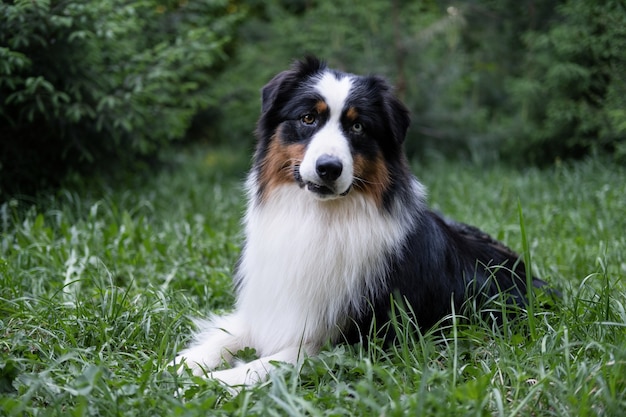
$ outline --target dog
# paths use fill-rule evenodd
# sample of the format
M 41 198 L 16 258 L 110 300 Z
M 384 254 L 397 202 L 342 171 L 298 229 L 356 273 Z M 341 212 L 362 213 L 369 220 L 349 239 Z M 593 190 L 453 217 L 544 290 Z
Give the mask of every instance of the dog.
M 525 305 L 527 286 L 525 266 L 517 254 L 476 228 L 446 219 L 427 208 L 425 187 L 412 175 L 402 147 L 410 121 L 408 109 L 395 97 L 389 84 L 379 76 L 361 76 L 329 69 L 324 62 L 310 56 L 275 76 L 262 90 L 262 106 L 256 132 L 257 144 L 246 183 L 248 203 L 243 223 L 245 240 L 234 275 L 236 302 L 234 312 L 199 322 L 193 342 L 176 357 L 174 364 L 185 363 L 194 374 L 209 376 L 229 386 L 250 385 L 266 379 L 275 362 L 298 363 L 302 357 L 317 354 L 325 343 L 368 341 L 373 323 L 390 323 L 394 299 L 406 305 L 421 329 L 429 329 L 455 311 L 459 311 L 469 298 L 488 299 L 502 294 L 509 304 Z M 254 348 L 259 358 L 246 363 L 236 362 L 235 353 L 246 347 Z M 542 287 L 545 282 L 531 277 L 532 286 Z M 235 365 L 228 369 L 214 370 L 225 364 Z M 393 341 L 392 328 L 385 337 Z

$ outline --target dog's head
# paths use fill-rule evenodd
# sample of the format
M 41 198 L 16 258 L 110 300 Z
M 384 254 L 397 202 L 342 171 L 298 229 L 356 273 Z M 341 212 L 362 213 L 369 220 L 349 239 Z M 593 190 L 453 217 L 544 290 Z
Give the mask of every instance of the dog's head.
M 258 145 L 255 159 L 260 193 L 264 195 L 280 184 L 294 182 L 316 199 L 323 200 L 342 198 L 352 192 L 370 193 L 378 202 L 382 202 L 384 192 L 392 184 L 393 163 L 402 159 L 402 145 L 409 123 L 408 111 L 402 103 L 392 95 L 390 87 L 382 78 L 374 76 L 359 76 L 328 69 L 324 63 L 314 58 L 294 63 L 292 68 L 275 76 L 262 90 L 262 112 L 257 129 Z

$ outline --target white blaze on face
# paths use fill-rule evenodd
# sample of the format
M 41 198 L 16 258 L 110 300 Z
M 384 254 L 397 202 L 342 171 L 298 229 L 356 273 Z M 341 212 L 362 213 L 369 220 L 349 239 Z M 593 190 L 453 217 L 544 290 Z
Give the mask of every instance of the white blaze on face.
M 321 94 L 330 112 L 329 118 L 319 131 L 311 139 L 300 167 L 300 174 L 304 182 L 308 182 L 320 185 L 324 184 L 317 172 L 317 161 L 322 156 L 334 157 L 341 161 L 343 168 L 340 176 L 335 181 L 332 188 L 336 195 L 329 195 L 324 198 L 338 197 L 350 189 L 353 179 L 353 161 L 348 141 L 343 132 L 341 124 L 341 115 L 344 108 L 352 86 L 352 79 L 348 75 L 338 80 L 333 73 L 324 72 L 314 88 Z

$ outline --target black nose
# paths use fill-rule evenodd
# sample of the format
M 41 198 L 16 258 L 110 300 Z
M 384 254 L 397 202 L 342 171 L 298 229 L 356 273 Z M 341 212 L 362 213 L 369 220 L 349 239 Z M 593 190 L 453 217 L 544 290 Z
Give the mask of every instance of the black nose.
M 343 165 L 340 159 L 336 157 L 329 155 L 321 155 L 316 162 L 316 171 L 320 178 L 326 181 L 334 181 L 339 178 L 341 174 L 343 169 Z

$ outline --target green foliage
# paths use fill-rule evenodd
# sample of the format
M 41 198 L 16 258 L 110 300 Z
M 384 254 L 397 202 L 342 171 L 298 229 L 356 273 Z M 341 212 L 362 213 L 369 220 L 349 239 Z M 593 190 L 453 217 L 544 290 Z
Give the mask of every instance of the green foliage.
M 319 357 L 306 360 L 301 369 L 283 365 L 268 383 L 233 396 L 215 382 L 197 377 L 171 375 L 165 366 L 189 339 L 192 318 L 232 308 L 231 270 L 238 254 L 243 191 L 240 186 L 249 154 L 195 148 L 188 152 L 171 156 L 171 168 L 151 178 L 134 177 L 110 183 L 81 181 L 30 202 L 13 200 L 0 204 L 0 408 L 5 416 L 97 415 L 101 416 L 354 415 L 418 416 L 465 415 L 596 415 L 621 416 L 626 405 L 626 260 L 624 231 L 626 218 L 616 215 L 626 204 L 626 169 L 606 160 L 586 161 L 542 171 L 535 168 L 519 173 L 504 165 L 483 166 L 443 162 L 416 166 L 418 175 L 429 188 L 433 206 L 447 215 L 479 226 L 519 251 L 526 245 L 532 253 L 534 272 L 562 290 L 565 297 L 551 310 L 520 311 L 521 318 L 495 329 L 478 318 L 454 321 L 442 332 L 415 333 L 409 315 L 399 314 L 399 343 L 387 350 L 380 345 L 327 347 Z M 518 200 L 523 206 L 525 239 L 520 231 Z M 528 337 L 532 322 L 536 338 Z
M 537 162 L 548 162 L 556 158 L 579 157 L 596 151 L 610 151 L 623 161 L 626 156 L 626 126 L 624 122 L 626 115 L 626 15 L 626 7 L 622 1 L 609 0 L 598 2 L 587 2 L 580 0 L 570 0 L 558 8 L 558 18 L 546 32 L 531 31 L 524 36 L 527 50 L 523 75 L 511 82 L 511 95 L 519 106 L 518 121 L 519 131 L 512 134 L 513 148 L 518 151 L 520 146 L 528 157 Z
M 244 23 L 239 33 L 240 43 L 227 71 L 221 74 L 212 92 L 221 102 L 216 135 L 249 144 L 260 107 L 260 89 L 272 76 L 285 69 L 296 59 L 312 54 L 326 60 L 333 67 L 362 74 L 372 73 L 387 76 L 396 87 L 396 92 L 414 108 L 427 106 L 423 82 L 431 73 L 428 69 L 431 63 L 418 60 L 415 51 L 423 48 L 436 36 L 449 33 L 451 38 L 459 23 L 454 16 L 442 15 L 436 3 L 431 1 L 417 2 L 396 1 L 388 2 L 373 1 L 357 2 L 346 0 L 307 2 L 296 2 L 272 0 L 250 10 L 250 16 Z M 392 30 L 395 24 L 399 31 Z
M 150 156 L 170 141 L 183 137 L 196 113 L 212 103 L 206 89 L 223 63 L 233 30 L 241 15 L 226 0 L 182 1 L 141 0 L 79 1 L 38 0 L 1 2 L 0 7 L 0 145 L 0 187 L 12 189 L 52 183 L 70 167 L 81 168 L 87 163 L 109 164 L 112 159 L 132 160 L 134 156 Z
M 260 106 L 259 90 L 272 76 L 308 53 L 325 58 L 333 67 L 362 74 L 373 73 L 385 75 L 412 112 L 413 122 L 405 147 L 412 156 L 431 157 L 438 153 L 479 161 L 494 160 L 503 155 L 512 161 L 543 163 L 605 151 L 622 161 L 626 159 L 626 57 L 625 8 L 622 0 L 606 0 L 591 3 L 580 0 L 556 1 L 477 0 L 455 4 L 438 0 L 351 1 L 347 0 L 287 1 L 187 0 L 139 0 L 81 1 L 38 0 L 0 2 L 0 200 L 8 193 L 56 182 L 67 170 L 80 172 L 98 165 L 111 170 L 111 161 L 152 162 L 156 152 L 177 139 L 202 139 L 213 143 L 251 145 Z
M 504 1 L 480 0 L 453 5 L 440 1 L 373 1 L 354 2 L 346 0 L 299 2 L 275 0 L 254 5 L 239 33 L 240 43 L 227 72 L 222 73 L 212 93 L 223 104 L 215 115 L 216 123 L 213 133 L 216 138 L 233 138 L 238 142 L 251 143 L 253 126 L 259 111 L 259 89 L 275 74 L 306 54 L 315 54 L 329 61 L 332 66 L 358 73 L 375 73 L 387 76 L 414 115 L 406 146 L 410 154 L 431 156 L 432 151 L 477 160 L 493 160 L 504 154 L 510 161 L 542 163 L 585 155 L 596 151 L 613 153 L 619 160 L 624 154 L 626 85 L 624 79 L 626 55 L 623 2 L 616 0 L 591 3 L 580 0 L 560 1 Z
M 436 1 L 409 2 L 400 0 L 388 2 L 373 1 L 355 2 L 345 0 L 302 3 L 296 8 L 292 2 L 274 0 L 254 9 L 240 31 L 241 44 L 237 50 L 228 72 L 223 73 L 213 95 L 221 98 L 223 116 L 218 118 L 219 135 L 247 142 L 251 140 L 251 131 L 259 111 L 259 89 L 276 73 L 283 70 L 294 60 L 309 54 L 317 55 L 327 60 L 332 67 L 363 74 L 373 73 L 386 76 L 413 113 L 413 123 L 405 146 L 411 155 L 422 155 L 433 149 L 455 156 L 471 154 L 478 158 L 485 153 L 493 153 L 496 134 L 488 128 L 493 117 L 486 106 L 487 101 L 495 107 L 502 99 L 493 81 L 506 74 L 514 64 L 497 62 L 494 51 L 487 57 L 483 56 L 495 44 L 500 45 L 500 50 L 507 49 L 495 25 L 486 25 L 493 30 L 483 29 L 485 21 L 475 17 L 471 8 L 458 8 Z M 499 18 L 504 20 L 516 16 L 517 6 L 509 10 L 505 6 Z M 483 45 L 485 38 L 492 41 L 489 47 Z M 511 39 L 517 27 L 509 29 Z

